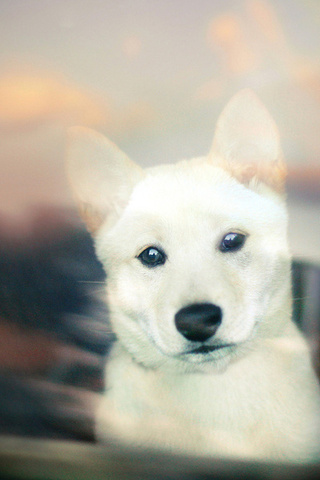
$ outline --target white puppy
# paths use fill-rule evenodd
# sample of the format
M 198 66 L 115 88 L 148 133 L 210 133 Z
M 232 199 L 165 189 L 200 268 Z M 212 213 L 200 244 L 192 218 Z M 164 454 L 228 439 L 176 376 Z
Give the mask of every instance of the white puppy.
M 111 323 L 117 338 L 106 368 L 106 389 L 97 418 L 97 434 L 100 439 L 116 438 L 131 443 L 202 455 L 216 455 L 285 461 L 309 461 L 318 455 L 320 448 L 320 389 L 313 370 L 307 345 L 291 319 L 291 301 L 290 256 L 286 240 L 287 214 L 283 190 L 286 172 L 282 161 L 277 128 L 262 104 L 251 91 L 242 91 L 232 99 L 220 116 L 211 152 L 205 157 L 143 170 L 101 135 L 83 128 L 72 128 L 68 156 L 68 170 L 71 183 L 80 203 L 80 210 L 95 240 L 97 254 L 107 273 L 107 296 Z

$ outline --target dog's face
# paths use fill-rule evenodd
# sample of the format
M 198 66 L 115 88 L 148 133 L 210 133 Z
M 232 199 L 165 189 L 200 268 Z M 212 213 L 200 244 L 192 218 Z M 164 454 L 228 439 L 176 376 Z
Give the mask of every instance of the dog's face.
M 94 235 L 97 253 L 107 272 L 107 293 L 111 322 L 120 342 L 137 362 L 152 368 L 173 368 L 183 371 L 204 371 L 226 367 L 229 361 L 253 346 L 263 336 L 269 335 L 281 326 L 281 311 L 289 309 L 289 258 L 286 239 L 286 211 L 281 192 L 283 184 L 284 170 L 281 163 L 277 132 L 271 119 L 257 99 L 247 92 L 242 92 L 230 102 L 220 118 L 212 150 L 208 157 L 158 167 L 143 171 L 129 160 L 109 142 L 93 133 L 79 129 L 75 130 L 69 152 L 71 180 L 79 196 L 83 214 Z

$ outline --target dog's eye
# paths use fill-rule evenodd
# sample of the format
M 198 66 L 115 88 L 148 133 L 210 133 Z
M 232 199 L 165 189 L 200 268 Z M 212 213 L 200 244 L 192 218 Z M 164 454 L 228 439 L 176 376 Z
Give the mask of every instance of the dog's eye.
M 221 252 L 233 252 L 239 250 L 244 245 L 246 238 L 247 237 L 243 234 L 230 232 L 223 238 L 220 244 L 219 248 Z
M 166 256 L 165 255 L 162 251 L 155 247 L 149 247 L 143 251 L 137 258 L 139 259 L 142 264 L 148 267 L 155 267 L 159 265 L 163 265 L 164 264 L 166 260 Z

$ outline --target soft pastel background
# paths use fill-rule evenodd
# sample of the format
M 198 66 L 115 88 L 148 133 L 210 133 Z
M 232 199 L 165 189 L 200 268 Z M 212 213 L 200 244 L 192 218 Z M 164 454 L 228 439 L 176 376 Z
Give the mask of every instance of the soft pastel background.
M 291 221 L 290 237 L 294 253 L 303 258 L 320 261 L 319 181 L 320 125 L 320 2 L 316 0 L 117 0 L 0 0 L 0 213 L 7 228 L 26 228 L 35 209 L 45 217 L 49 206 L 61 208 L 72 204 L 65 180 L 63 164 L 65 128 L 77 124 L 91 126 L 108 135 L 137 162 L 148 165 L 206 153 L 209 149 L 216 119 L 221 108 L 236 91 L 244 87 L 252 87 L 266 103 L 279 125 L 290 170 L 289 182 Z

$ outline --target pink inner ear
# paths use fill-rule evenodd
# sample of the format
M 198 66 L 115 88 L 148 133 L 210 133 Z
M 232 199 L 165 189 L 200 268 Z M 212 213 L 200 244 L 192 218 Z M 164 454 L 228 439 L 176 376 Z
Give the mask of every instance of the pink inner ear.
M 280 194 L 284 193 L 286 176 L 287 176 L 287 171 L 285 163 L 280 160 L 275 161 L 274 164 L 268 162 L 267 164 L 254 162 L 246 163 L 230 163 L 223 160 L 216 163 L 219 166 L 229 173 L 241 183 L 247 185 L 254 181 L 265 184 Z

